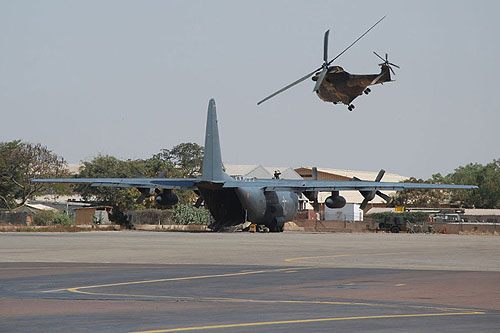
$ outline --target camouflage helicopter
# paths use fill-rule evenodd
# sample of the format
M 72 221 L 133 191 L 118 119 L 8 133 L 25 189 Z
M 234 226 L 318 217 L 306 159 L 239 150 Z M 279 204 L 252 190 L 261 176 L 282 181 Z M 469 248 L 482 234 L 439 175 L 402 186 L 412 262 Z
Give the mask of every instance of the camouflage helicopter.
M 257 106 L 271 98 L 311 77 L 316 82 L 313 91 L 317 93 L 318 97 L 324 101 L 336 104 L 340 102 L 348 106 L 348 110 L 352 111 L 355 107 L 352 103 L 353 100 L 364 93 L 369 94 L 371 90 L 368 86 L 392 81 L 391 74 L 395 74 L 391 66 L 401 68 L 397 65 L 389 62 L 387 52 L 384 59 L 374 51 L 374 54 L 384 62 L 380 64 L 381 68 L 381 72 L 377 74 L 351 74 L 347 72 L 340 66 L 331 66 L 332 63 L 342 55 L 370 31 L 386 17 L 384 16 L 351 44 L 340 53 L 328 62 L 328 45 L 329 29 L 324 33 L 324 45 L 323 62 L 322 66 L 265 98 L 257 103 Z

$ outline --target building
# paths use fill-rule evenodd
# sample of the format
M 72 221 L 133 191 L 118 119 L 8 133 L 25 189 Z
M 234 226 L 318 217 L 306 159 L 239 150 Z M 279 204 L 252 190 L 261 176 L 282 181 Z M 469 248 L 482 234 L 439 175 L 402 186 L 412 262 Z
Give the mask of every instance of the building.
M 318 180 L 347 181 L 351 181 L 354 176 L 362 180 L 371 181 L 375 180 L 379 171 L 360 171 L 336 169 L 324 168 L 317 168 L 318 172 Z M 344 197 L 347 203 L 361 203 L 364 198 L 359 191 L 340 191 L 340 195 Z M 386 182 L 400 182 L 409 178 L 409 177 L 404 176 L 392 173 L 385 173 L 382 180 Z M 312 179 L 312 167 L 302 167 L 294 169 L 303 179 L 310 180 Z M 368 204 L 367 208 L 372 207 L 377 204 L 383 204 L 387 203 L 381 198 L 377 196 Z M 327 197 L 332 194 L 329 192 L 318 192 L 318 202 L 323 203 Z M 396 191 L 384 191 L 385 194 L 391 196 L 395 195 Z
M 78 208 L 74 209 L 75 213 L 75 225 L 83 225 L 104 224 L 109 224 L 110 222 L 109 218 L 109 214 L 112 210 L 112 206 L 98 206 L 94 207 L 86 207 Z

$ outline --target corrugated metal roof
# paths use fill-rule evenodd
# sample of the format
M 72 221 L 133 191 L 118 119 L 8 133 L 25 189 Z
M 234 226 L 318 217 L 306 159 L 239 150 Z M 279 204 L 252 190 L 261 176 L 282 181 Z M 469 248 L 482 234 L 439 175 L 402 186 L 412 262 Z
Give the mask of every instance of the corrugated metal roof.
M 318 171 L 333 174 L 351 178 L 355 176 L 362 180 L 374 181 L 378 174 L 379 170 L 375 171 L 365 171 L 347 170 L 341 169 L 323 168 L 317 167 Z M 398 174 L 386 172 L 383 177 L 382 181 L 391 182 L 398 182 L 407 179 L 411 177 L 403 176 Z M 304 167 L 302 168 L 312 169 L 312 167 Z
M 293 168 L 280 166 L 273 166 L 251 165 L 224 164 L 225 169 L 226 173 L 234 177 L 252 177 L 265 179 L 269 179 L 274 177 L 274 171 L 280 171 L 281 173 L 280 178 L 285 179 L 303 179 Z

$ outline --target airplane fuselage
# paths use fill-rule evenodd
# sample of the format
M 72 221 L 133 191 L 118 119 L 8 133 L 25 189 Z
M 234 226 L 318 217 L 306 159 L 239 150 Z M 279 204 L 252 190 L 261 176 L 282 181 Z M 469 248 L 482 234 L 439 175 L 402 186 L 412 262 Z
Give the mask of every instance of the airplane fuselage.
M 212 229 L 219 230 L 224 227 L 236 225 L 249 221 L 256 224 L 265 225 L 272 231 L 282 231 L 285 222 L 293 220 L 298 212 L 298 196 L 295 192 L 289 191 L 265 191 L 260 188 L 251 187 L 223 188 L 211 188 L 200 186 L 199 190 L 204 200 L 207 207 L 215 220 Z

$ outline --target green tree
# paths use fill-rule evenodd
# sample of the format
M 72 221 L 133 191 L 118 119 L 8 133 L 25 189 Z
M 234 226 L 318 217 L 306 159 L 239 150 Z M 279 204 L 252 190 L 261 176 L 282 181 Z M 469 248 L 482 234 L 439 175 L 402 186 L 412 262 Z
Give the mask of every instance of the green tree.
M 138 190 L 134 188 L 102 187 L 93 187 L 85 184 L 75 185 L 76 192 L 80 194 L 84 200 L 93 202 L 103 205 L 108 205 L 113 207 L 112 220 L 121 224 L 126 224 L 126 220 L 124 214 L 125 210 L 141 208 L 141 205 L 134 203 L 140 194 Z M 78 178 L 133 178 L 138 177 L 138 173 L 144 174 L 148 172 L 145 164 L 140 161 L 123 161 L 111 156 L 98 155 L 89 162 L 84 162 L 80 169 Z
M 469 191 L 457 191 L 452 194 L 452 199 L 461 203 L 465 207 L 488 208 L 500 208 L 500 158 L 486 165 L 482 165 L 477 163 L 471 163 L 465 166 L 455 169 L 455 172 L 446 177 L 451 182 L 457 184 L 471 184 L 476 185 L 480 188 Z
M 36 194 L 40 194 L 48 189 L 52 189 L 57 193 L 64 193 L 68 192 L 68 187 L 61 184 L 54 186 L 48 184 L 31 182 L 35 178 L 51 178 L 64 177 L 68 175 L 67 165 L 63 158 L 50 151 L 47 147 L 40 144 L 34 144 L 22 142 L 19 140 L 8 142 L 0 142 L 0 206 L 9 209 L 14 208 L 17 204 L 22 205 Z
M 425 182 L 432 183 L 472 185 L 477 185 L 479 189 L 469 190 L 407 190 L 399 192 L 394 198 L 393 203 L 395 205 L 430 207 L 436 207 L 442 204 L 446 204 L 451 203 L 463 207 L 469 208 L 473 207 L 478 208 L 500 208 L 500 158 L 492 162 L 485 165 L 477 163 L 472 163 L 456 168 L 454 172 L 444 176 L 440 174 L 436 174 Z M 423 182 L 425 181 L 412 178 L 406 181 L 415 182 Z
M 171 149 L 163 149 L 157 154 L 153 156 L 152 160 L 157 160 L 166 162 L 173 169 L 168 169 L 167 177 L 171 178 L 175 177 L 182 178 L 189 178 L 198 177 L 201 175 L 204 155 L 204 148 L 196 143 L 182 143 L 175 146 Z M 195 193 L 188 191 L 175 191 L 175 192 L 179 198 L 179 204 L 193 204 L 197 197 Z
M 409 190 L 404 190 L 397 193 L 393 198 L 391 205 L 396 206 L 430 207 L 438 207 L 441 203 L 449 201 L 449 193 L 445 191 L 441 190 L 434 190 L 414 189 Z M 436 174 L 430 179 L 426 181 L 412 177 L 403 182 L 418 183 L 438 183 L 441 178 L 440 174 Z
M 177 169 L 183 177 L 191 178 L 201 175 L 202 163 L 203 165 L 204 148 L 196 143 L 182 143 L 175 146 L 171 149 L 163 149 L 157 154 L 152 157 L 154 158 L 167 161 Z

